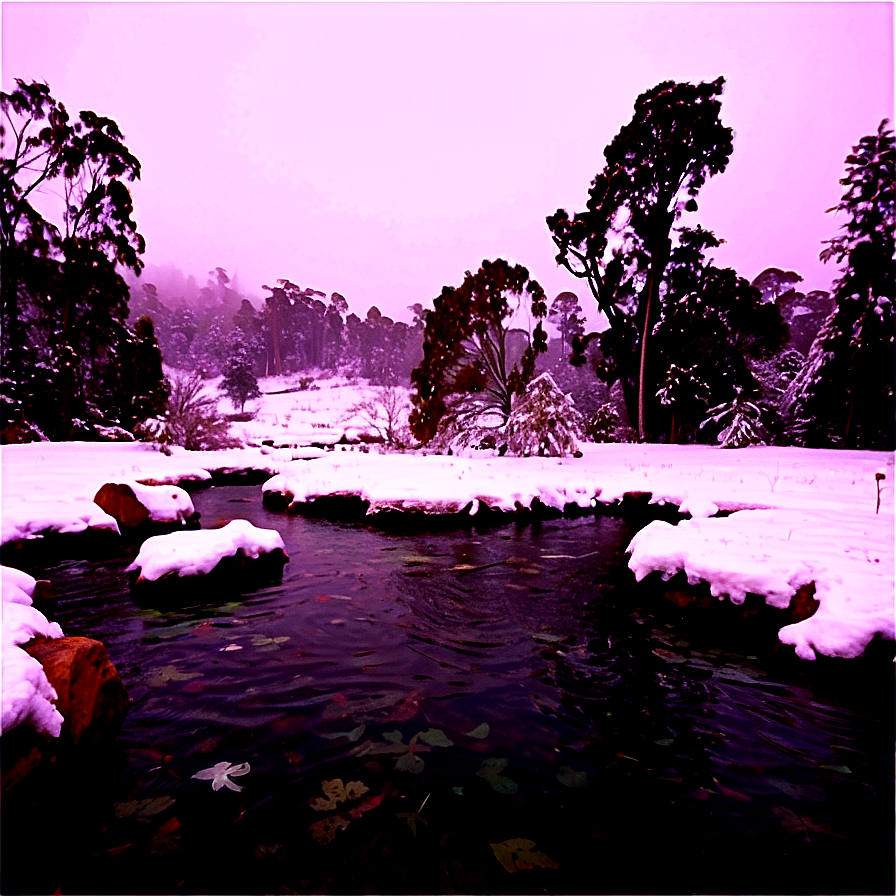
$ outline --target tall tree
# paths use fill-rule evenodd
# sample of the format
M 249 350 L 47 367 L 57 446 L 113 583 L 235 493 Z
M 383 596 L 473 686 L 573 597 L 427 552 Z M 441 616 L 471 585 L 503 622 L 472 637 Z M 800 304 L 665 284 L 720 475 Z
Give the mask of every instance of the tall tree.
M 577 295 L 569 291 L 565 291 L 558 294 L 549 307 L 548 319 L 559 331 L 562 352 L 564 357 L 572 345 L 573 339 L 584 335 L 584 319 Z
M 841 275 L 834 285 L 835 308 L 812 344 L 806 363 L 783 397 L 784 417 L 792 423 L 794 442 L 811 447 L 839 446 L 860 448 L 893 449 L 896 438 L 896 351 L 894 347 L 894 257 L 894 221 L 894 174 L 896 167 L 893 131 L 885 118 L 875 134 L 863 137 L 846 158 L 846 176 L 839 182 L 846 188 L 838 205 L 829 210 L 847 215 L 840 234 L 826 242 L 821 259 L 841 263 Z
M 664 81 L 638 97 L 632 121 L 623 127 L 604 152 L 606 166 L 592 181 L 586 210 L 571 217 L 562 208 L 546 219 L 558 251 L 557 262 L 587 281 L 599 308 L 609 320 L 611 335 L 600 343 L 605 355 L 611 351 L 625 390 L 630 416 L 636 417 L 641 440 L 656 434 L 650 426 L 647 405 L 656 394 L 657 376 L 649 349 L 650 335 L 659 315 L 659 296 L 672 246 L 669 233 L 684 211 L 697 211 L 696 197 L 708 177 L 724 171 L 733 148 L 732 129 L 723 126 L 719 118 L 724 78 L 698 84 Z
M 513 396 L 521 394 L 534 374 L 536 356 L 546 350 L 546 337 L 542 323 L 547 313 L 545 292 L 524 267 L 498 259 L 494 261 L 485 260 L 475 275 L 468 271 L 460 287 L 444 287 L 432 310 L 426 314 L 422 362 L 412 373 L 414 409 L 410 418 L 411 432 L 422 442 L 431 441 L 447 409 L 446 400 L 451 395 L 471 395 L 478 410 L 492 410 L 506 421 L 512 409 Z M 519 358 L 512 357 L 513 319 L 525 301 L 537 324 Z
M 30 401 L 33 412 L 36 396 L 22 394 L 26 353 L 32 350 L 28 330 L 42 330 L 52 347 L 47 356 L 60 400 L 56 419 L 48 422 L 55 435 L 66 437 L 74 434 L 76 418 L 102 417 L 106 410 L 95 401 L 114 378 L 120 380 L 128 291 L 119 269 L 141 270 L 144 242 L 133 219 L 133 205 L 127 183 L 140 177 L 140 163 L 125 146 L 122 133 L 114 120 L 83 110 L 74 122 L 44 83 L 16 81 L 16 90 L 1 95 L 4 151 L 0 181 L 3 202 L 0 223 L 3 258 L 2 285 L 2 318 L 8 379 L 19 392 L 18 407 Z M 39 193 L 62 198 L 62 206 L 53 222 L 47 219 L 33 204 Z

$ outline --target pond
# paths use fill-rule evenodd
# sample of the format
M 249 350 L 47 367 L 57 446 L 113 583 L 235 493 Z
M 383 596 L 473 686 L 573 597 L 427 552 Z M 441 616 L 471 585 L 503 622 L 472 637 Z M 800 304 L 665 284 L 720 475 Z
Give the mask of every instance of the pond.
M 110 557 L 54 560 L 32 573 L 51 579 L 61 599 L 56 617 L 66 632 L 102 639 L 133 701 L 118 741 L 98 759 L 51 775 L 41 802 L 4 813 L 2 891 L 81 893 L 893 893 L 893 672 L 881 665 L 804 664 L 773 652 L 773 638 L 751 644 L 735 631 L 694 624 L 648 600 L 625 567 L 624 551 L 635 528 L 607 514 L 492 529 L 399 535 L 267 511 L 255 487 L 214 487 L 193 496 L 206 528 L 240 517 L 281 532 L 291 559 L 280 583 L 241 594 L 195 589 L 195 605 L 176 609 L 135 605 L 123 573 L 137 545 Z M 225 787 L 194 775 L 221 763 L 235 767 Z

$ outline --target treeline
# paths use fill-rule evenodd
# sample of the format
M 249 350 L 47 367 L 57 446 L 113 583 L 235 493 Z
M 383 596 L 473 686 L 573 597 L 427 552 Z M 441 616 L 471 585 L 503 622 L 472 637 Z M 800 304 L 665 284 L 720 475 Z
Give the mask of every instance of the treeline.
M 710 254 L 723 242 L 710 230 L 684 223 L 698 208 L 698 196 L 707 179 L 724 173 L 734 148 L 732 130 L 720 121 L 724 78 L 703 84 L 662 82 L 636 98 L 633 117 L 603 151 L 605 164 L 591 182 L 583 211 L 572 214 L 561 208 L 545 219 L 560 265 L 584 282 L 609 325 L 604 331 L 573 336 L 572 364 L 590 364 L 607 390 L 607 401 L 585 411 L 589 438 L 718 443 L 726 447 L 774 443 L 814 447 L 893 448 L 896 423 L 894 329 L 894 142 L 888 120 L 847 155 L 843 197 L 834 209 L 844 222 L 838 234 L 827 242 L 819 257 L 840 267 L 831 293 L 797 294 L 799 275 L 770 267 L 751 283 L 731 268 L 718 268 Z M 500 444 L 516 406 L 525 402 L 539 365 L 510 360 L 505 350 L 513 308 L 525 303 L 535 324 L 526 350 L 537 357 L 547 350 L 542 323 L 548 311 L 541 288 L 522 266 L 486 260 L 457 287 L 445 286 L 426 322 L 423 363 L 414 372 L 412 431 L 421 442 L 450 445 L 454 441 Z M 539 383 L 542 406 L 552 393 Z
M 130 318 L 151 317 L 165 364 L 209 378 L 220 375 L 229 361 L 236 358 L 247 361 L 254 376 L 277 376 L 309 371 L 327 372 L 365 378 L 375 383 L 390 385 L 409 381 L 411 370 L 420 362 L 424 313 L 420 304 L 410 308 L 414 320 L 409 324 L 385 316 L 373 305 L 363 319 L 350 311 L 347 300 L 337 292 L 328 295 L 312 288 L 302 288 L 286 279 L 262 288 L 269 293 L 258 308 L 231 281 L 224 267 L 210 272 L 208 281 L 192 302 L 175 288 L 149 282 L 152 271 L 130 281 Z M 185 279 L 168 277 L 164 279 L 181 285 Z

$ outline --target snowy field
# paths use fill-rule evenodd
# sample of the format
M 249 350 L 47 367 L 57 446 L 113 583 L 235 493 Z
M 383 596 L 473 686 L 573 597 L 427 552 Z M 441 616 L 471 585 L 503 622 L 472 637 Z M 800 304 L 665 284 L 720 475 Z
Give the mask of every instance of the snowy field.
M 234 425 L 234 432 L 257 446 L 211 452 L 174 451 L 167 457 L 149 445 L 130 443 L 35 443 L 2 447 L 2 542 L 38 537 L 45 532 L 76 532 L 91 528 L 117 529 L 115 521 L 92 502 L 97 489 L 108 480 L 156 484 L 209 480 L 212 470 L 264 469 L 272 476 L 258 492 L 275 491 L 298 503 L 329 494 L 353 494 L 370 502 L 369 514 L 392 509 L 475 514 L 481 505 L 503 510 L 531 507 L 535 499 L 549 507 L 611 503 L 632 492 L 650 493 L 652 503 L 672 503 L 691 516 L 675 526 L 657 521 L 640 531 L 631 544 L 630 567 L 638 580 L 655 570 L 667 577 L 684 570 L 691 582 L 708 582 L 716 596 L 741 603 L 746 593 L 759 593 L 773 606 L 785 607 L 798 588 L 813 581 L 820 606 L 814 616 L 783 628 L 778 636 L 802 658 L 859 656 L 875 636 L 894 639 L 894 465 L 891 453 L 777 448 L 720 449 L 715 447 L 619 444 L 583 445 L 583 457 L 556 459 L 498 457 L 486 451 L 463 457 L 367 452 L 341 444 L 328 451 L 303 451 L 301 446 L 320 439 L 323 431 L 338 438 L 359 420 L 346 420 L 346 410 L 360 399 L 358 391 L 337 380 L 331 388 L 263 397 L 255 420 Z M 46 689 L 30 675 L 24 686 L 7 662 L 8 646 L 20 641 L 9 604 L 28 604 L 27 590 L 3 580 L 4 720 L 47 719 Z M 277 450 L 259 445 L 265 438 L 297 447 Z M 729 516 L 712 518 L 719 511 L 735 511 Z M 25 705 L 9 697 L 22 693 Z

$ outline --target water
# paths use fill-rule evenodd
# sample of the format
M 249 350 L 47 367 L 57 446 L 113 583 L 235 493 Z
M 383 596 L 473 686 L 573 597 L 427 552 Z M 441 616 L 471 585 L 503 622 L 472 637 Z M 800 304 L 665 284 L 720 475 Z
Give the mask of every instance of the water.
M 266 511 L 256 488 L 218 487 L 194 495 L 206 527 L 238 517 L 281 531 L 291 558 L 281 582 L 244 594 L 212 592 L 198 581 L 190 608 L 139 607 L 132 600 L 122 570 L 137 552 L 135 544 L 110 557 L 58 560 L 34 572 L 53 581 L 61 598 L 57 617 L 66 632 L 103 639 L 133 701 L 118 742 L 97 761 L 83 760 L 50 776 L 42 805 L 4 809 L 3 892 L 122 893 L 296 893 L 314 892 L 893 893 L 893 673 L 887 666 L 800 664 L 773 653 L 774 638 L 748 640 L 744 624 L 726 628 L 665 610 L 633 587 L 622 553 L 635 530 L 623 520 L 599 516 L 477 531 L 400 536 Z M 191 776 L 220 762 L 251 765 L 248 774 L 231 778 L 240 793 Z M 39 863 L 23 859 L 33 853 L 35 832 L 50 830 L 52 847 Z

